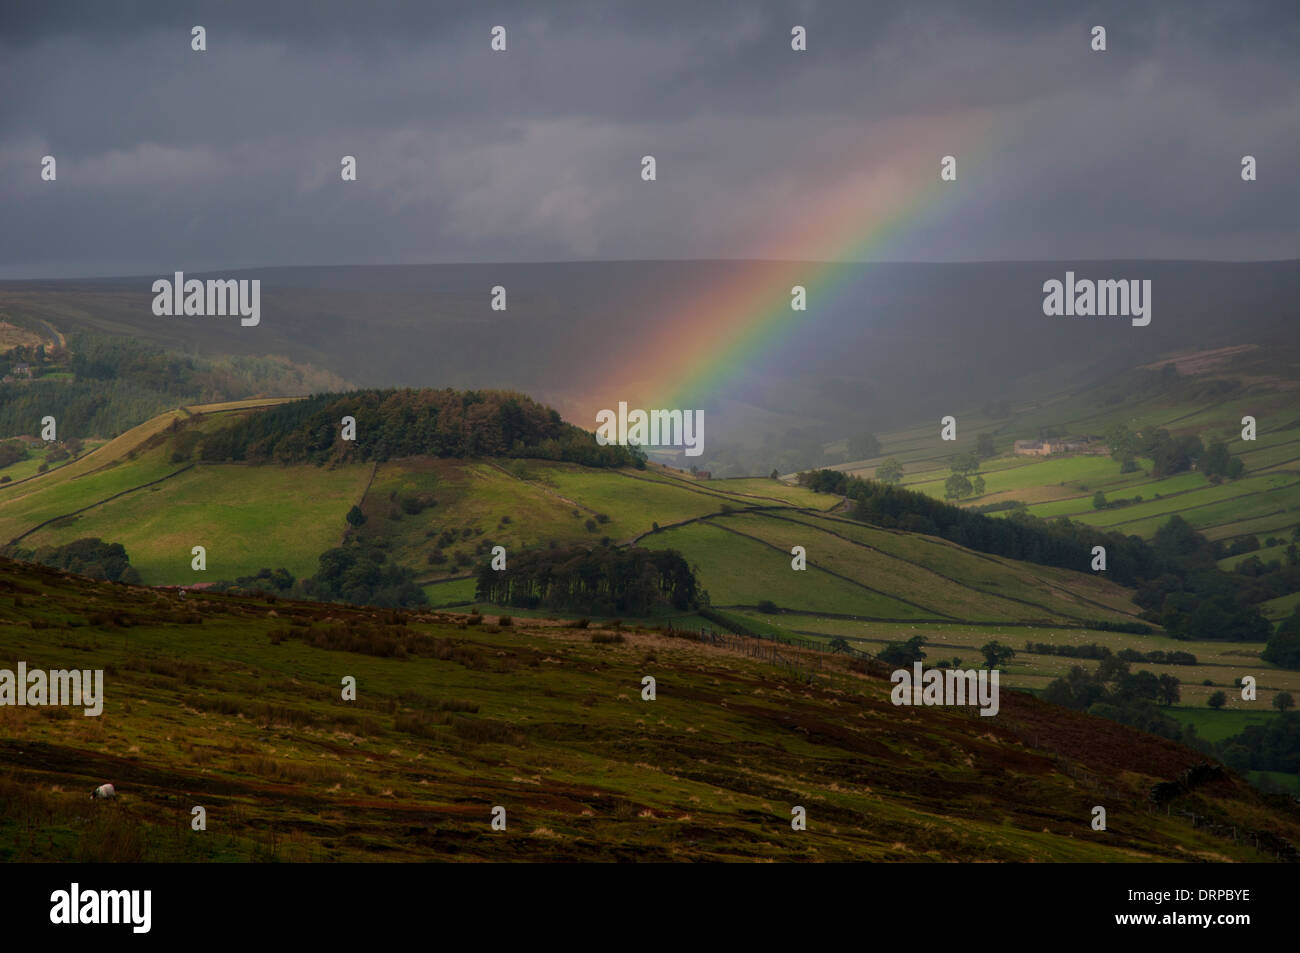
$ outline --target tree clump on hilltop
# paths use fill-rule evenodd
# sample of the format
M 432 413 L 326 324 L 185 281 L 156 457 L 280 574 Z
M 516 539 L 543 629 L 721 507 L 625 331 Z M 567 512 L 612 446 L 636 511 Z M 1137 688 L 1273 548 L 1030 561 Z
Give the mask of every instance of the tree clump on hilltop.
M 493 456 L 525 457 L 566 461 L 594 467 L 645 466 L 645 454 L 633 447 L 597 444 L 594 435 L 562 420 L 557 412 L 521 394 L 499 391 L 418 390 L 373 390 L 321 395 L 276 406 L 240 419 L 235 425 L 205 436 L 199 452 L 202 460 L 295 463 L 322 463 L 353 460 L 376 461 L 423 455 L 459 458 Z M 346 417 L 355 419 L 355 440 L 343 440 L 342 420 Z

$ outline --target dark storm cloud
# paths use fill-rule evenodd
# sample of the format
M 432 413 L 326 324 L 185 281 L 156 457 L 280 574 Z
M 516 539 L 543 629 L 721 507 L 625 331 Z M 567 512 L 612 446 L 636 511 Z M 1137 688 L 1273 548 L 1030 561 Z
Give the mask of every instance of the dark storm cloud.
M 887 168 L 903 189 L 921 189 L 937 175 L 939 151 L 899 173 L 899 154 L 920 125 L 959 157 L 959 181 L 882 252 L 892 258 L 1168 257 L 1275 258 L 1299 256 L 1300 72 L 1293 65 L 1300 24 L 1295 3 L 1224 4 L 860 3 L 327 3 L 61 3 L 8 5 L 0 15 L 0 277 L 159 272 L 285 264 L 731 256 L 750 253 L 755 235 L 779 232 L 844 177 Z M 1242 184 L 1236 170 L 1245 152 L 1260 157 L 1260 182 Z M 661 162 L 658 183 L 639 182 L 639 158 L 650 152 Z M 509 52 L 490 53 L 487 31 L 498 22 L 509 29 Z M 789 52 L 791 24 L 809 27 L 809 53 Z M 1091 24 L 1108 26 L 1109 52 L 1088 51 Z M 188 30 L 196 23 L 208 28 L 208 52 L 190 52 Z M 41 182 L 38 161 L 48 152 L 59 162 L 57 183 Z M 358 156 L 359 182 L 339 181 L 339 157 Z

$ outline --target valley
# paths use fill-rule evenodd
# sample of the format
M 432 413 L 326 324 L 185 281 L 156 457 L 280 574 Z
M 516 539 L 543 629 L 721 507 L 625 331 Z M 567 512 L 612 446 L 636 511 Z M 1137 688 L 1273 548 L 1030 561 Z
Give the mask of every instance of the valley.
M 448 858 L 655 859 L 1270 859 L 1215 833 L 1216 825 L 1265 832 L 1276 860 L 1295 843 L 1292 800 L 1300 785 L 1281 735 L 1293 716 L 1274 708 L 1300 693 L 1300 671 L 1260 657 L 1300 603 L 1287 568 L 1300 519 L 1300 431 L 1293 350 L 1244 346 L 1194 349 L 1094 375 L 1089 383 L 958 411 L 957 441 L 940 441 L 938 421 L 799 449 L 814 466 L 754 476 L 798 455 L 750 448 L 751 467 L 721 439 L 692 473 L 592 439 L 547 408 L 511 391 L 347 390 L 307 365 L 207 358 L 188 366 L 171 351 L 119 349 L 23 311 L 24 326 L 53 330 L 34 380 L 11 383 L 14 421 L 53 398 L 69 443 L 25 443 L 0 465 L 0 544 L 0 613 L 5 653 L 53 668 L 79 659 L 108 671 L 107 717 L 83 722 L 46 711 L 0 709 L 11 738 L 0 752 L 0 783 L 10 799 L 0 830 L 49 819 L 45 841 L 17 840 L 11 857 L 164 860 Z M 1168 628 L 1139 565 L 1147 546 L 1171 561 L 1169 520 L 1187 528 L 1177 543 L 1267 618 L 1247 639 Z M 978 669 L 999 652 L 1002 702 L 991 733 L 965 710 L 893 709 L 886 677 L 893 666 Z M 859 490 L 883 468 L 897 489 L 1018 527 L 1042 544 L 1015 555 L 927 520 L 915 500 L 905 520 L 864 518 Z M 663 557 L 689 567 L 695 595 L 688 606 L 653 597 L 620 610 L 620 596 L 562 595 L 573 580 Z M 1217 819 L 1203 830 L 1151 807 L 1148 791 L 1205 759 L 1227 761 L 1236 773 L 1183 797 L 1190 813 Z M 204 798 L 224 832 L 201 847 L 158 826 L 178 790 Z M 505 605 L 483 596 L 494 551 L 510 571 L 525 563 L 540 595 Z M 1110 573 L 1062 557 L 1091 532 L 1137 541 Z M 89 815 L 69 795 L 108 776 L 133 794 L 117 815 Z M 1120 803 L 1115 842 L 1089 843 L 1085 814 L 1032 804 Z M 114 432 L 77 395 L 97 387 L 95 374 L 136 403 L 117 402 Z M 813 848 L 781 840 L 796 803 L 833 836 Z M 488 827 L 487 810 L 505 804 L 511 837 Z M 162 404 L 176 385 L 218 398 Z M 336 701 L 343 674 L 363 686 L 356 703 Z M 1090 450 L 1016 454 L 1015 441 Z M 340 440 L 340 416 L 356 416 L 359 441 Z M 642 675 L 659 680 L 660 701 L 640 700 Z M 1003 785 L 1028 785 L 1035 797 L 1003 798 Z M 1122 460 L 1099 434 L 1133 444 Z M 256 381 L 285 396 L 243 396 Z M 1244 415 L 1257 420 L 1256 440 L 1241 439 Z M 957 833 L 944 841 L 927 834 L 937 823 Z M 1256 679 L 1255 697 L 1242 698 L 1242 677 Z
M 869 654 L 919 635 L 929 656 L 976 664 L 982 645 L 994 640 L 1017 650 L 1002 676 L 1005 686 L 1041 691 L 1075 665 L 1096 663 L 1026 649 L 1030 643 L 1152 652 L 1189 651 L 1196 665 L 1145 663 L 1142 668 L 1182 680 L 1182 701 L 1170 713 L 1202 709 L 1211 693 L 1232 687 L 1241 674 L 1259 673 L 1259 701 L 1228 700 L 1223 713 L 1267 707 L 1278 692 L 1300 692 L 1300 673 L 1261 662 L 1263 643 L 1174 640 L 1150 625 L 1146 636 L 1107 628 L 1141 623 L 1132 590 L 1093 573 L 1038 565 L 974 551 L 935 536 L 873 526 L 854 520 L 844 498 L 771 478 L 702 480 L 652 463 L 643 468 L 594 468 L 550 460 L 422 457 L 309 465 L 226 463 L 200 460 L 198 440 L 280 401 L 191 406 L 147 422 L 39 481 L 0 486 L 0 533 L 20 548 L 60 547 L 90 536 L 122 544 L 145 585 L 185 587 L 249 580 L 261 571 L 283 570 L 299 581 L 315 573 L 322 553 L 345 544 L 382 552 L 388 564 L 408 568 L 430 607 L 463 612 L 473 607 L 531 618 L 554 613 L 542 608 L 494 606 L 476 596 L 476 578 L 494 546 L 504 546 L 507 556 L 557 546 L 606 544 L 678 551 L 692 565 L 714 615 L 660 609 L 639 621 L 650 624 L 735 630 L 823 646 L 838 638 Z M 988 464 L 990 477 L 1022 470 L 1068 475 L 1070 468 L 1120 469 L 1107 457 Z M 790 551 L 796 545 L 807 551 L 807 570 L 792 572 Z M 194 571 L 190 551 L 197 544 L 207 550 L 207 570 Z M 1264 609 L 1277 614 L 1295 600 L 1284 596 Z M 1238 492 L 1250 478 L 1216 488 Z M 918 468 L 903 482 L 921 480 L 927 471 Z M 344 519 L 355 506 L 362 522 Z M 1172 478 L 1203 481 L 1199 473 Z M 932 492 L 932 481 L 914 485 Z

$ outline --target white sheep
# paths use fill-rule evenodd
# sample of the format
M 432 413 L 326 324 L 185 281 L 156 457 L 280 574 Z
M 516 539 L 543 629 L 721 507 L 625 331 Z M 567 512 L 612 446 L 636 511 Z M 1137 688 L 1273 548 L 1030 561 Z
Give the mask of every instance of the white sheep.
M 112 799 L 116 797 L 116 791 L 114 785 L 110 783 L 106 783 L 95 788 L 91 795 L 91 799 Z

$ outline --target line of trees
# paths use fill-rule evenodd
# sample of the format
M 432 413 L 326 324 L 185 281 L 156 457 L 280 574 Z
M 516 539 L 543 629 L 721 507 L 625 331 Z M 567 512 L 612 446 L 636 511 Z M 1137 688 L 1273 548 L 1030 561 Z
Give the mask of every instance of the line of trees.
M 1169 706 L 1181 701 L 1181 682 L 1177 677 L 1167 674 L 1156 675 L 1148 671 L 1131 672 L 1128 661 L 1118 655 L 1104 656 L 1093 672 L 1074 665 L 1067 675 L 1052 682 L 1042 694 L 1046 701 L 1132 726 L 1180 742 L 1221 760 L 1239 773 L 1258 770 L 1300 773 L 1300 716 L 1287 710 L 1295 706 L 1291 693 L 1279 692 L 1274 701 L 1281 714 L 1262 725 L 1251 725 L 1240 733 L 1217 742 L 1201 738 L 1193 725 L 1184 725 L 1160 711 L 1158 705 Z M 1227 695 L 1217 690 L 1209 699 L 1209 705 L 1217 710 L 1226 703 Z
M 876 652 L 876 658 L 890 665 L 902 668 L 906 668 L 928 657 L 923 648 L 929 640 L 924 636 L 918 635 L 901 642 L 890 642 L 882 649 Z M 1000 669 L 1017 655 L 1016 650 L 993 639 L 980 647 L 979 651 L 983 659 L 984 667 L 990 669 Z M 938 659 L 933 666 L 941 669 L 948 668 L 960 668 L 962 660 L 959 656 L 948 659 Z M 831 646 L 834 650 L 841 651 L 836 646 L 837 642 L 843 643 L 844 650 L 848 650 L 848 644 L 842 639 L 832 640 Z
M 945 538 L 972 549 L 1038 564 L 1074 569 L 1087 569 L 1093 545 L 1106 545 L 1109 576 L 1119 582 L 1132 585 L 1156 573 L 1158 562 L 1147 546 L 1138 537 L 1129 537 L 1062 520 L 1047 522 L 1024 513 L 1007 518 L 991 517 L 939 501 L 919 492 L 852 477 L 840 471 L 821 470 L 800 473 L 797 480 L 814 491 L 836 493 L 854 501 L 851 518 L 876 525 Z
M 601 546 L 590 549 L 578 546 L 525 551 L 509 558 L 507 570 L 493 570 L 489 563 L 480 570 L 477 579 L 476 597 L 496 604 L 532 608 L 540 607 L 604 614 L 645 615 L 658 606 L 669 606 L 679 611 L 695 608 L 702 599 L 695 576 L 684 557 L 676 550 L 649 550 L 638 547 L 621 548 Z
M 1106 429 L 1105 438 L 1111 450 L 1112 457 L 1121 463 L 1121 473 L 1133 472 L 1137 469 L 1136 458 L 1140 456 L 1150 456 L 1153 462 L 1152 473 L 1158 479 L 1189 470 L 1194 465 L 1209 478 L 1214 481 L 1240 478 L 1246 469 L 1240 459 L 1232 456 L 1223 442 L 1212 443 L 1207 449 L 1198 436 L 1191 434 L 1175 437 L 1163 428 L 1137 434 L 1121 423 Z
M 1093 546 L 1106 547 L 1108 578 L 1136 588 L 1135 601 L 1143 610 L 1140 618 L 1160 625 L 1174 638 L 1240 641 L 1267 641 L 1272 629 L 1256 603 L 1300 588 L 1300 567 L 1282 567 L 1259 578 L 1224 572 L 1216 566 L 1218 548 L 1175 513 L 1154 535 L 1151 542 L 1060 518 L 1046 521 L 1019 510 L 1002 519 L 951 505 L 914 491 L 849 476 L 839 471 L 824 470 L 801 473 L 798 482 L 816 491 L 837 493 L 855 502 L 851 518 L 875 525 L 938 536 L 975 550 L 1042 565 L 1088 571 Z
M 380 606 L 390 608 L 425 606 L 428 600 L 420 586 L 416 584 L 414 571 L 391 562 L 383 551 L 377 548 L 352 543 L 341 547 L 334 548 L 320 554 L 317 574 L 301 582 L 301 592 L 308 598 L 320 601 L 339 601 L 354 604 Z M 273 586 L 282 580 L 272 573 L 265 581 Z M 294 594 L 291 587 L 287 594 Z
M 1083 645 L 1054 644 L 1026 641 L 1026 651 L 1031 653 L 1076 658 L 1099 660 L 1113 655 L 1127 662 L 1143 662 L 1159 664 L 1192 665 L 1198 664 L 1197 657 L 1192 653 L 1180 651 L 1167 652 L 1156 650 L 1144 653 L 1134 649 L 1123 649 L 1116 653 L 1106 646 L 1095 643 Z
M 1094 670 L 1089 671 L 1079 666 L 1072 666 L 1068 674 L 1051 682 L 1042 694 L 1045 700 L 1074 710 L 1087 711 L 1167 737 L 1177 737 L 1178 728 L 1162 716 L 1154 717 L 1149 707 L 1154 701 L 1169 707 L 1181 699 L 1181 682 L 1177 677 L 1166 674 L 1157 675 L 1145 670 L 1131 673 L 1129 661 L 1117 655 L 1105 655 Z
M 427 605 L 427 597 L 415 580 L 415 572 L 390 561 L 381 549 L 351 541 L 342 546 L 328 550 L 320 555 L 316 575 L 298 581 L 286 568 L 271 569 L 267 566 L 253 574 L 216 582 L 211 587 L 212 592 L 262 591 L 286 598 L 396 608 L 409 608 Z
M 351 541 L 342 546 L 328 550 L 320 555 L 316 575 L 299 580 L 284 567 L 273 569 L 265 567 L 252 574 L 215 582 L 209 588 L 216 592 L 267 592 L 285 598 L 395 608 L 412 608 L 428 604 L 427 596 L 416 582 L 414 571 L 390 561 L 381 549 Z

